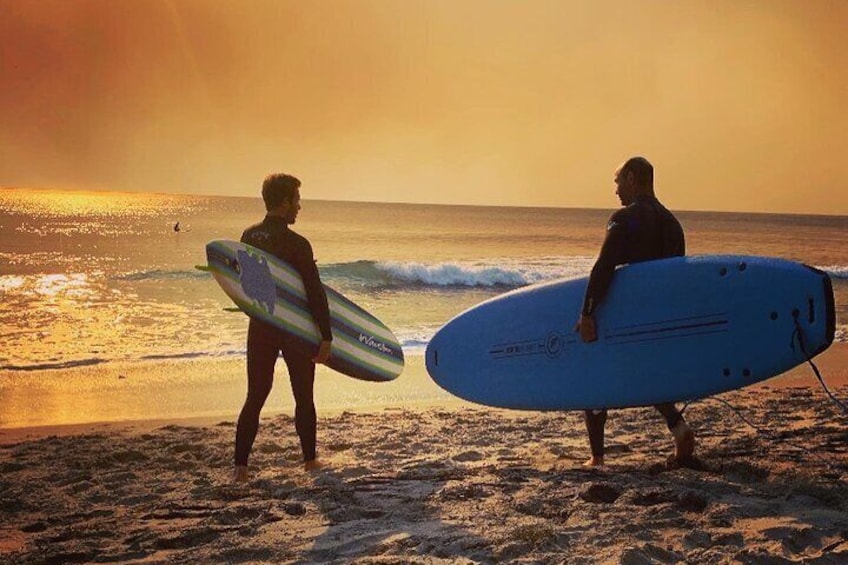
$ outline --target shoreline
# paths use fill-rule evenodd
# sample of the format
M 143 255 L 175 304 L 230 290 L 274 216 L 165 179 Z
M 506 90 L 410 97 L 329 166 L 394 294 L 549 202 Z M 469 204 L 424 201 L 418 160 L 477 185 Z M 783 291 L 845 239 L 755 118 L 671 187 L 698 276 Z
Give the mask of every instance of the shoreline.
M 111 424 L 124 424 L 149 420 L 161 421 L 233 419 L 237 417 L 246 393 L 245 360 L 239 357 L 231 359 L 183 359 L 162 361 L 120 362 L 21 374 L 0 371 L 0 404 L 4 409 L 0 416 L 0 441 L 13 430 L 34 430 L 38 428 Z M 316 370 L 315 399 L 320 412 L 333 413 L 347 409 L 379 409 L 385 406 L 403 406 L 415 404 L 462 402 L 439 388 L 426 373 L 423 356 L 407 356 L 407 365 L 401 378 L 385 383 L 374 383 L 356 380 L 339 374 L 322 365 Z M 263 410 L 263 415 L 279 414 L 294 409 L 284 364 L 280 361 L 272 392 Z
M 147 386 L 165 386 L 182 393 L 186 387 L 205 385 L 215 390 L 233 391 L 226 408 L 217 408 L 202 414 L 123 418 L 34 425 L 0 426 L 0 445 L 20 441 L 101 431 L 107 432 L 135 430 L 140 433 L 171 424 L 182 426 L 204 427 L 237 420 L 245 389 L 243 359 L 221 360 L 192 360 L 119 363 L 57 370 L 49 377 L 71 383 L 86 379 L 90 380 L 89 388 L 105 387 L 105 393 L 112 393 L 114 388 L 128 381 L 148 380 Z M 409 356 L 407 367 L 401 377 L 390 383 L 365 383 L 339 375 L 326 368 L 320 368 L 316 378 L 316 405 L 320 418 L 337 416 L 345 412 L 363 413 L 396 410 L 440 408 L 451 410 L 489 409 L 457 398 L 442 390 L 429 378 L 423 365 L 423 356 Z M 814 359 L 830 391 L 848 386 L 848 343 L 834 343 L 829 349 Z M 804 363 L 781 375 L 751 385 L 741 390 L 805 388 L 820 391 L 825 401 L 829 402 L 809 365 Z M 293 406 L 287 380 L 279 377 L 262 413 L 262 421 L 290 414 Z M 322 403 L 321 396 L 327 394 L 327 388 L 340 386 L 355 390 L 347 398 L 357 396 L 358 403 Z M 174 372 L 189 376 L 175 387 L 163 376 Z M 361 397 L 363 390 L 382 395 L 371 402 Z M 404 396 L 395 392 L 406 387 L 414 394 Z M 492 409 L 529 415 L 535 412 Z M 74 387 L 70 392 L 77 394 L 85 393 Z M 836 395 L 844 404 L 848 399 Z

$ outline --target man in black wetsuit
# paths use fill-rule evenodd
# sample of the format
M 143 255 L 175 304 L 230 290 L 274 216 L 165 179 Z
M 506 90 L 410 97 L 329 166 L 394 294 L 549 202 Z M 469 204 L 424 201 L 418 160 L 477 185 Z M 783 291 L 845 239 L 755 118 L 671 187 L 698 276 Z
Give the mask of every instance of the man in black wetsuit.
M 674 215 L 661 204 L 654 195 L 652 165 L 644 157 L 633 157 L 624 163 L 615 174 L 616 192 L 623 207 L 612 215 L 607 226 L 607 233 L 598 258 L 591 272 L 580 317 L 576 327 L 583 341 L 588 343 L 598 340 L 594 313 L 602 302 L 612 282 L 616 266 L 626 264 L 685 255 L 685 242 L 682 227 Z M 675 458 L 682 461 L 691 457 L 694 452 L 695 442 L 694 434 L 672 402 L 654 406 L 663 416 L 675 442 Z M 604 464 L 604 428 L 607 417 L 607 410 L 586 410 L 585 419 L 592 455 L 585 465 L 598 466 Z
M 249 321 L 247 350 L 248 393 L 237 424 L 235 447 L 235 482 L 248 481 L 247 462 L 258 428 L 260 411 L 272 387 L 276 361 L 281 352 L 287 366 L 295 403 L 295 427 L 300 440 L 306 471 L 320 466 L 316 458 L 316 436 L 317 420 L 313 397 L 313 387 L 316 363 L 324 363 L 329 359 L 332 337 L 327 299 L 308 240 L 292 231 L 288 226 L 295 223 L 300 207 L 299 178 L 284 174 L 272 174 L 263 181 L 262 194 L 267 213 L 263 221 L 244 231 L 241 241 L 275 255 L 295 268 L 301 275 L 306 291 L 309 308 L 319 328 L 322 338 L 315 357 L 304 354 L 293 345 L 292 339 L 268 324 L 253 318 Z

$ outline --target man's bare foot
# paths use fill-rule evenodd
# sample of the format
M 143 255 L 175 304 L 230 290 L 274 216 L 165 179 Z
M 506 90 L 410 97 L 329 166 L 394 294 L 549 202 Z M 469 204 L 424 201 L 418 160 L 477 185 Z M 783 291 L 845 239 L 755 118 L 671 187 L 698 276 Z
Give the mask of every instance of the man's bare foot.
M 596 467 L 604 465 L 604 456 L 593 456 L 582 465 L 588 467 Z
M 695 448 L 695 437 L 694 433 L 691 429 L 684 421 L 680 421 L 672 431 L 674 437 L 675 447 L 675 458 L 679 461 L 687 460 L 693 456 Z
M 234 470 L 233 477 L 233 482 L 241 484 L 248 482 L 249 476 L 247 466 L 236 466 Z
M 304 470 L 308 472 L 312 472 L 317 471 L 325 467 L 325 464 L 320 461 L 316 459 L 312 459 L 304 462 Z

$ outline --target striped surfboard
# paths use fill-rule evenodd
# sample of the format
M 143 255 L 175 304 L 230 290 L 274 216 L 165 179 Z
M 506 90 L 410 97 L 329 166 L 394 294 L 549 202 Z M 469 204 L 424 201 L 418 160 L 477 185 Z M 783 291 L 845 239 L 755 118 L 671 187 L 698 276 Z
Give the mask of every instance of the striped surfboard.
M 239 308 L 249 316 L 271 324 L 292 337 L 307 355 L 314 355 L 320 339 L 320 332 L 309 310 L 304 285 L 298 272 L 285 262 L 270 254 L 240 242 L 225 240 L 215 240 L 206 245 L 208 268 L 220 286 Z M 333 338 L 330 358 L 326 365 L 341 373 L 357 379 L 369 381 L 391 381 L 403 371 L 404 357 L 401 346 L 393 332 L 375 317 L 330 287 L 324 285 L 328 300 Z

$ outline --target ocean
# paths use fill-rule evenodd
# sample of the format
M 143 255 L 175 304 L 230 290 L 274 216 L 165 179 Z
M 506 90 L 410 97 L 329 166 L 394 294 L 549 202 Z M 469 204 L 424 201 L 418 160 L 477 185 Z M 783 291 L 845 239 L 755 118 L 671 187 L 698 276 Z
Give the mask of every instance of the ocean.
M 205 263 L 204 245 L 212 239 L 238 239 L 245 227 L 262 219 L 265 210 L 259 197 L 214 197 L 181 195 L 0 189 L 0 367 L 4 375 L 85 365 L 185 358 L 224 358 L 244 355 L 247 318 L 223 309 L 233 305 L 208 274 L 193 267 Z M 381 318 L 399 336 L 407 356 L 421 355 L 434 332 L 454 315 L 483 300 L 523 285 L 588 274 L 602 241 L 606 222 L 612 210 L 421 205 L 306 200 L 294 229 L 311 240 L 323 281 Z M 782 257 L 815 266 L 831 274 L 836 292 L 838 341 L 848 341 L 848 216 L 823 216 L 690 212 L 676 212 L 686 231 L 688 254 L 749 254 Z
M 225 310 L 233 305 L 209 274 L 194 268 L 205 263 L 205 244 L 212 239 L 239 239 L 244 228 L 264 218 L 264 208 L 260 197 L 216 197 L 129 193 L 0 189 L 0 429 L 49 425 L 200 417 L 234 419 L 246 395 L 244 358 L 247 318 Z M 498 294 L 533 283 L 587 275 L 597 254 L 611 210 L 456 206 L 314 201 L 306 199 L 294 229 L 311 240 L 323 281 L 361 305 L 390 326 L 403 344 L 407 367 L 396 381 L 374 384 L 346 378 L 323 366 L 317 369 L 315 395 L 319 411 L 448 404 L 459 402 L 427 377 L 422 355 L 435 330 L 458 313 Z M 848 341 L 848 217 L 679 212 L 690 254 L 757 254 L 800 261 L 827 271 L 833 279 L 837 306 L 837 341 Z M 291 412 L 292 401 L 283 369 L 262 413 Z M 571 326 L 578 313 L 563 313 L 563 326 Z

